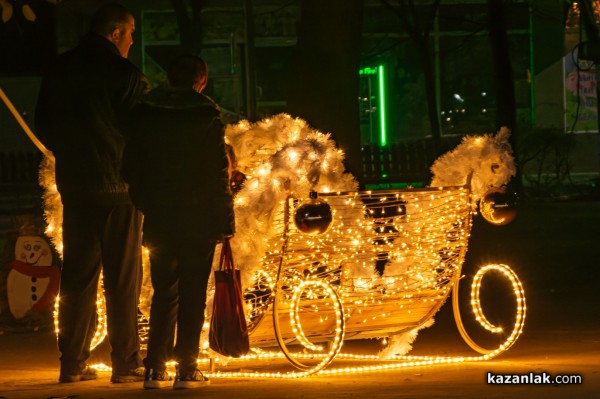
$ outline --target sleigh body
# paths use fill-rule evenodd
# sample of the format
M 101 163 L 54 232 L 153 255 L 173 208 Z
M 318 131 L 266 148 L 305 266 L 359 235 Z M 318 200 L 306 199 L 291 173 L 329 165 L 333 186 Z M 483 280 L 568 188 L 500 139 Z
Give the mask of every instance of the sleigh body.
M 251 343 L 256 346 L 272 346 L 280 340 L 289 344 L 299 343 L 303 339 L 289 319 L 296 317 L 301 325 L 303 336 L 312 342 L 329 340 L 339 334 L 340 317 L 344 325 L 344 339 L 378 338 L 390 336 L 423 326 L 446 301 L 464 261 L 471 225 L 472 206 L 468 189 L 464 187 L 450 187 L 345 193 L 323 193 L 318 196 L 331 207 L 333 218 L 330 228 L 322 235 L 306 235 L 290 220 L 301 201 L 288 199 L 276 219 L 281 235 L 272 238 L 271 249 L 264 258 L 263 276 L 254 287 L 247 289 L 245 297 L 250 308 Z M 341 303 L 341 315 L 336 316 L 332 303 L 334 298 L 318 291 L 316 282 L 331 288 Z M 302 292 L 298 292 L 300 282 L 314 282 Z M 301 296 L 294 301 L 294 294 Z

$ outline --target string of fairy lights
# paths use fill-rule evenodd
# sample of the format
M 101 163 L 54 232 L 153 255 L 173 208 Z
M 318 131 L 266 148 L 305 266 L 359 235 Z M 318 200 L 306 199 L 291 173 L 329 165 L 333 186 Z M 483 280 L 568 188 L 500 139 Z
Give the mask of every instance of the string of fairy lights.
M 235 198 L 236 224 L 239 228 L 231 245 L 240 265 L 257 265 L 241 271 L 247 275 L 244 292 L 252 353 L 239 359 L 221 359 L 206 351 L 203 355 L 214 359 L 198 359 L 201 367 L 211 369 L 215 361 L 225 366 L 239 362 L 259 362 L 276 359 L 286 359 L 300 371 L 284 372 L 238 371 L 209 371 L 207 376 L 228 378 L 300 378 L 315 373 L 329 375 L 388 370 L 410 367 L 486 360 L 498 355 L 510 347 L 522 332 L 526 309 L 523 288 L 515 273 L 507 265 L 489 265 L 479 270 L 473 280 L 471 302 L 475 319 L 492 333 L 502 333 L 502 328 L 491 324 L 484 315 L 479 295 L 484 275 L 494 270 L 510 280 L 516 299 L 516 320 L 511 334 L 498 348 L 490 350 L 479 347 L 468 335 L 460 318 L 457 293 L 471 229 L 471 218 L 475 210 L 473 195 L 468 186 L 443 187 L 381 191 L 355 191 L 355 182 L 343 172 L 343 153 L 335 148 L 328 136 L 310 129 L 304 121 L 283 115 L 253 125 L 241 121 L 228 136 L 236 151 L 242 172 L 247 176 L 246 182 Z M 453 306 L 459 331 L 467 343 L 482 355 L 448 357 L 408 356 L 402 351 L 393 352 L 389 357 L 346 354 L 340 351 L 344 342 L 351 339 L 382 338 L 390 345 L 403 344 L 407 335 L 425 326 L 454 289 Z M 60 229 L 62 208 L 54 179 L 53 163 L 46 159 L 41 169 L 48 233 L 57 248 L 62 248 Z M 317 234 L 307 234 L 292 218 L 307 201 L 330 210 L 330 222 Z M 106 335 L 105 303 L 100 284 L 97 305 L 99 326 L 91 346 L 96 346 Z M 142 295 L 140 320 L 143 345 L 148 332 L 147 312 L 151 290 Z M 335 360 L 369 363 L 356 366 L 335 368 L 328 367 Z M 319 192 L 318 199 L 307 199 L 310 190 Z M 144 268 L 148 268 L 148 250 L 144 249 Z M 201 349 L 207 350 L 206 342 L 201 342 Z M 95 365 L 101 371 L 106 365 Z M 305 222 L 312 223 L 311 215 Z M 272 141 L 265 139 L 271 133 Z
M 405 329 L 421 324 L 423 317 L 445 300 L 449 290 L 448 284 L 463 262 L 470 229 L 470 208 L 468 192 L 465 188 L 443 189 L 408 190 L 404 192 L 378 192 L 321 194 L 321 198 L 332 207 L 333 221 L 329 230 L 320 236 L 303 235 L 294 225 L 290 226 L 283 271 L 280 284 L 287 287 L 296 287 L 309 276 L 330 283 L 343 299 L 345 313 L 349 316 L 347 327 L 354 336 L 378 336 L 378 323 L 387 317 L 401 319 Z M 268 297 L 272 292 L 261 282 L 259 286 L 247 288 L 254 315 L 262 316 L 270 304 Z M 265 256 L 263 271 L 268 275 L 275 275 L 279 264 L 283 236 L 273 238 Z M 310 300 L 304 314 L 315 313 L 319 315 L 318 322 L 327 317 L 317 303 Z M 294 291 L 284 291 L 278 294 L 285 300 L 285 294 L 293 295 Z M 299 206 L 299 201 L 291 201 L 291 208 Z M 280 216 L 274 219 L 282 224 L 284 218 Z M 286 338 L 296 338 L 288 330 Z

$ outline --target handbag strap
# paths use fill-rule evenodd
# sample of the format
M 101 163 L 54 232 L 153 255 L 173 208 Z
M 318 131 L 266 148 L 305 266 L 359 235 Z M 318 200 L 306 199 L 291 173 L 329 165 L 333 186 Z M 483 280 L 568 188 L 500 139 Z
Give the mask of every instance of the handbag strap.
M 219 270 L 228 272 L 232 273 L 234 271 L 234 267 L 232 253 L 230 243 L 228 238 L 225 238 L 223 241 L 221 253 L 220 257 L 220 261 Z

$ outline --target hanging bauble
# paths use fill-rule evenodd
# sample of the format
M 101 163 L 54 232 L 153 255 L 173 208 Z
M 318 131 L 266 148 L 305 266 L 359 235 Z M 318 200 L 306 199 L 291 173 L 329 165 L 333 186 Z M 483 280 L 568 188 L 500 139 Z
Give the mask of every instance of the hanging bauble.
M 507 192 L 505 187 L 500 188 L 492 188 L 486 192 L 480 200 L 479 209 L 481 214 L 485 220 L 494 225 L 507 225 L 515 219 L 517 212 L 518 197 L 515 193 Z
M 308 234 L 316 235 L 324 233 L 329 227 L 332 221 L 332 216 L 331 207 L 324 201 L 318 198 L 316 192 L 312 191 L 310 193 L 310 198 L 302 202 L 295 212 L 294 221 L 297 228 L 302 232 Z

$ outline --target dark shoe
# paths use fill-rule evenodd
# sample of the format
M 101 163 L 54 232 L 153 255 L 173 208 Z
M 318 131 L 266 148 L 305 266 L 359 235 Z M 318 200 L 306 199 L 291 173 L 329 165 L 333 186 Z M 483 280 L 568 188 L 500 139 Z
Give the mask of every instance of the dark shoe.
M 85 368 L 81 370 L 81 373 L 71 374 L 61 373 L 59 377 L 59 383 L 70 383 L 89 380 L 93 380 L 98 378 L 97 371 L 89 366 L 85 366 Z
M 113 383 L 121 383 L 140 382 L 144 380 L 145 371 L 144 367 L 139 367 L 130 370 L 125 374 L 113 374 L 110 381 Z
M 210 380 L 201 373 L 200 370 L 196 369 L 190 372 L 180 371 L 178 368 L 175 380 L 173 384 L 173 389 L 183 389 L 196 388 L 210 384 Z
M 171 377 L 166 370 L 160 371 L 153 369 L 147 369 L 145 373 L 143 388 L 146 389 L 159 389 L 164 387 L 170 384 L 173 378 Z

